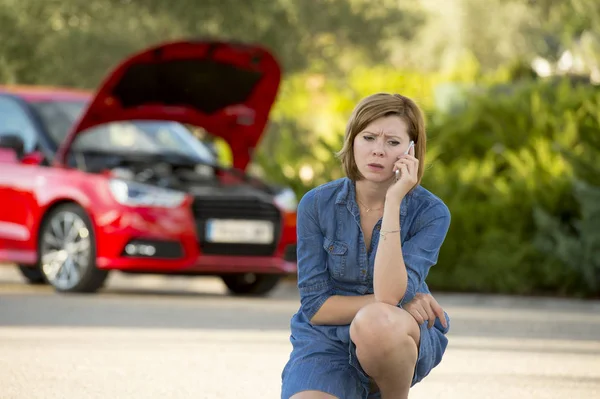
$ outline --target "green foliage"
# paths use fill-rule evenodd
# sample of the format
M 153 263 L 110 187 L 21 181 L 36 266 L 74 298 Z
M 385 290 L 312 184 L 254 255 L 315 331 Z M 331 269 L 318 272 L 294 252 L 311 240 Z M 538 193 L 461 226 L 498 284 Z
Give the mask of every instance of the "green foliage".
M 540 251 L 551 254 L 563 263 L 579 273 L 586 292 L 591 294 L 600 293 L 600 227 L 600 171 L 600 167 L 597 162 L 600 151 L 600 136 L 598 132 L 600 124 L 600 110 L 589 103 L 587 107 L 591 115 L 595 116 L 596 120 L 588 120 L 590 129 L 582 130 L 581 135 L 581 142 L 573 149 L 562 149 L 562 153 L 574 169 L 575 176 L 572 193 L 577 202 L 577 214 L 554 216 L 542 209 L 536 209 L 535 218 L 539 230 L 535 242 Z
M 528 6 L 533 23 L 530 29 L 530 34 L 536 34 L 538 50 L 542 55 L 552 58 L 556 58 L 564 48 L 579 40 L 587 33 L 593 32 L 600 33 L 600 3 L 595 0 L 572 0 L 568 2 L 557 2 L 553 0 L 538 0 L 529 2 Z M 506 3 L 523 3 L 522 0 L 502 0 Z
M 213 0 L 198 2 L 187 0 L 168 2 L 156 0 L 0 0 L 0 36 L 3 40 L 0 50 L 0 83 L 59 85 L 94 88 L 111 68 L 127 55 L 160 42 L 184 38 L 209 37 L 259 43 L 273 51 L 280 60 L 286 74 L 304 70 L 309 66 L 325 71 L 338 71 L 344 62 L 366 60 L 383 60 L 387 55 L 387 50 L 380 44 L 391 38 L 402 41 L 411 38 L 424 17 L 413 7 L 400 6 L 385 0 L 362 0 L 340 1 L 316 0 L 295 2 L 287 0 L 255 0 L 242 2 L 233 0 Z
M 431 149 L 424 184 L 446 201 L 453 215 L 453 221 L 438 264 L 431 272 L 431 286 L 443 289 L 528 294 L 549 293 L 584 295 L 591 292 L 581 281 L 581 268 L 568 268 L 561 262 L 565 259 L 535 245 L 538 226 L 534 217 L 534 209 L 543 209 L 546 214 L 559 218 L 571 218 L 578 214 L 577 204 L 571 192 L 573 167 L 555 147 L 575 148 L 583 136 L 597 137 L 600 132 L 598 123 L 599 91 L 591 86 L 574 85 L 565 80 L 560 82 L 532 82 L 519 86 L 499 87 L 466 96 L 463 102 L 469 106 L 455 109 L 452 113 L 437 115 L 429 126 Z M 597 158 L 600 153 L 597 149 L 594 154 Z
M 575 181 L 574 193 L 577 198 L 581 211 L 581 217 L 567 222 L 561 221 L 560 218 L 550 216 L 547 212 L 536 208 L 535 217 L 539 230 L 535 243 L 540 250 L 553 256 L 579 274 L 582 291 L 586 294 L 600 294 L 600 231 L 598 227 L 600 222 L 600 188 L 588 184 L 581 181 Z

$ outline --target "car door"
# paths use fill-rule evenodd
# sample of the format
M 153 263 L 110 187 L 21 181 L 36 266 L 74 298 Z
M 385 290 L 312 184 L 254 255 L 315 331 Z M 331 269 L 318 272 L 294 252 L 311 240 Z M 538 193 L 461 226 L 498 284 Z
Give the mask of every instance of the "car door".
M 22 263 L 33 263 L 36 259 L 36 244 L 32 238 L 33 219 L 37 213 L 37 201 L 34 194 L 34 189 L 41 167 L 36 165 L 28 165 L 17 162 L 1 162 L 0 167 L 0 261 L 6 261 Z M 25 153 L 31 152 L 36 148 L 38 137 L 38 132 L 35 124 L 31 119 L 23 103 L 12 97 L 6 96 L 0 96 L 0 136 L 10 134 L 19 136 L 23 140 Z

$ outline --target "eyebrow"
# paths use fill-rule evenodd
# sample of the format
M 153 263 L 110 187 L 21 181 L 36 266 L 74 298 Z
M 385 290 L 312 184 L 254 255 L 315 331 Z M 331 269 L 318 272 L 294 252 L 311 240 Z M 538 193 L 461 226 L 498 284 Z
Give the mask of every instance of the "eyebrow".
M 383 133 L 383 135 L 387 137 L 391 137 L 396 138 L 400 140 L 402 140 L 402 138 L 398 135 L 393 134 L 389 134 Z M 380 136 L 382 133 L 377 133 L 365 130 L 360 133 L 367 134 L 371 134 Z

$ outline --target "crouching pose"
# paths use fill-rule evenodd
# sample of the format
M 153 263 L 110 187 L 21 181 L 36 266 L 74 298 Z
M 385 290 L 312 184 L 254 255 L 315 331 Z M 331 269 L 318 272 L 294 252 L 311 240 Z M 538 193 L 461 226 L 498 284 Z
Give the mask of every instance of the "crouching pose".
M 298 207 L 298 286 L 302 305 L 291 321 L 292 353 L 282 373 L 282 399 L 313 399 L 328 398 L 351 399 L 381 397 L 385 399 L 407 398 L 410 387 L 422 380 L 441 360 L 447 345 L 448 317 L 430 293 L 425 280 L 431 267 L 435 264 L 450 223 L 450 212 L 441 200 L 420 185 L 424 167 L 426 136 L 422 112 L 414 102 L 404 96 L 380 93 L 365 98 L 355 108 L 347 125 L 344 144 L 339 154 L 347 177 L 314 188 L 305 194 Z

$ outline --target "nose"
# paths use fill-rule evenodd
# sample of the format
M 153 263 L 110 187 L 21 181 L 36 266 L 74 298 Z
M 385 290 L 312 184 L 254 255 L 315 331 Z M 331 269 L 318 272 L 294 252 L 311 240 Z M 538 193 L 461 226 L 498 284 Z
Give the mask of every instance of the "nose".
M 382 157 L 384 154 L 383 150 L 378 148 L 374 148 L 373 151 L 373 155 L 377 157 Z

